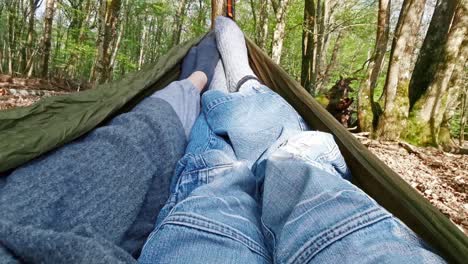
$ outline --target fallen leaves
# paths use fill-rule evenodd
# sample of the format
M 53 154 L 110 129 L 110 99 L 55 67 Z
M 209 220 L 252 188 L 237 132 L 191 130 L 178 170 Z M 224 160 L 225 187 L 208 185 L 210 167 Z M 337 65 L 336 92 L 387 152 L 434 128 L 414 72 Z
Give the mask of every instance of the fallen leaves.
M 370 139 L 362 135 L 355 136 L 372 152 L 403 178 L 407 182 L 427 199 L 453 222 L 466 234 L 468 234 L 468 155 L 456 155 L 444 152 L 434 148 L 423 148 L 414 146 L 404 142 L 382 142 Z

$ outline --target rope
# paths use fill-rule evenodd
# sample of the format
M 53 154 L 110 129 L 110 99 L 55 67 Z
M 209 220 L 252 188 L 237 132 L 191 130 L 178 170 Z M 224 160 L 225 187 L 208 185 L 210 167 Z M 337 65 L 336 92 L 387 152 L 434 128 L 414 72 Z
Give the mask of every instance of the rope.
M 235 20 L 235 0 L 227 0 L 227 17 L 231 18 L 231 19 Z

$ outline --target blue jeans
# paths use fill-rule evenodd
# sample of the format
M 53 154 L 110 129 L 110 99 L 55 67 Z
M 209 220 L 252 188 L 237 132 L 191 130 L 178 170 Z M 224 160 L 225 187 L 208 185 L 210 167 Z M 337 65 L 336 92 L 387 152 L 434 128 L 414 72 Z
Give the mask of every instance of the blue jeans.
M 434 253 L 414 233 L 362 191 L 349 182 L 351 175 L 331 135 L 325 133 L 308 131 L 300 116 L 279 96 L 266 87 L 260 86 L 243 89 L 239 92 L 227 95 L 219 91 L 208 91 L 202 97 L 202 111 L 193 128 L 185 155 L 177 164 L 175 175 L 171 183 L 171 195 L 158 217 L 155 228 L 146 242 L 139 260 L 140 263 L 337 263 L 440 263 L 445 261 Z

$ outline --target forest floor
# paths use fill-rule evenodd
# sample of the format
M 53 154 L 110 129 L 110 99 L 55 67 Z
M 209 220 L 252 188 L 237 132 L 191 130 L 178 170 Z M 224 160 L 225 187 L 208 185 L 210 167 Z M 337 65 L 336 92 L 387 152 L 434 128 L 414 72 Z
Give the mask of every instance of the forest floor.
M 464 233 L 468 235 L 468 155 L 457 155 L 444 152 L 434 148 L 424 148 L 413 146 L 403 142 L 383 142 L 370 139 L 364 134 L 356 134 L 357 138 L 372 152 L 404 179 L 408 183 L 426 198 L 445 215 L 449 217 Z M 48 81 L 33 79 L 10 78 L 4 75 L 0 75 L 0 111 L 30 105 L 44 97 L 69 93 L 82 89 L 88 89 L 88 86 L 62 80 Z
M 468 155 L 458 155 L 444 152 L 435 148 L 427 147 L 418 147 L 402 142 L 384 142 L 370 139 L 362 134 L 355 134 L 356 137 L 373 153 L 427 199 L 445 215 L 449 217 L 464 233 L 468 235 Z M 467 146 L 467 142 L 465 142 L 465 147 Z

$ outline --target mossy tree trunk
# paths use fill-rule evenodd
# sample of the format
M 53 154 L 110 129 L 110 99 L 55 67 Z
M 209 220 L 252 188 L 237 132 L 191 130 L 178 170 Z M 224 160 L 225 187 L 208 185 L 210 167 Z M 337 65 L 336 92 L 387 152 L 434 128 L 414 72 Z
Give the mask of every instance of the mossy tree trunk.
M 374 117 L 377 111 L 374 100 L 374 92 L 379 74 L 384 60 L 388 42 L 389 34 L 390 12 L 391 0 L 379 0 L 379 8 L 377 24 L 376 40 L 373 57 L 370 60 L 367 71 L 367 77 L 361 85 L 358 95 L 358 114 L 359 126 L 362 131 L 372 132 L 374 128 Z
M 378 125 L 375 134 L 376 137 L 387 140 L 397 140 L 400 136 L 401 132 L 405 129 L 409 106 L 408 91 L 412 68 L 411 63 L 418 37 L 426 0 L 405 0 L 401 10 L 394 37 L 385 87 L 385 102 L 383 114 L 379 119 Z
M 410 108 L 412 108 L 415 103 L 425 92 L 432 81 L 437 69 L 438 63 L 443 60 L 443 52 L 447 38 L 446 37 L 450 29 L 451 22 L 454 16 L 456 8 L 460 0 L 438 0 L 424 41 L 419 53 L 412 76 L 409 89 L 410 103 Z
M 464 67 L 468 54 L 468 41 L 465 40 L 468 32 L 468 0 L 463 0 L 457 8 L 453 22 L 447 37 L 446 44 L 443 53 L 444 60 L 438 64 L 433 80 L 426 91 L 415 104 L 410 114 L 407 131 L 405 137 L 409 140 L 424 145 L 426 144 L 439 145 L 439 135 L 440 129 L 446 110 L 449 105 L 449 95 L 454 93 L 449 90 L 458 88 L 452 85 L 458 81 L 452 79 L 462 77 L 457 75 L 457 67 Z

